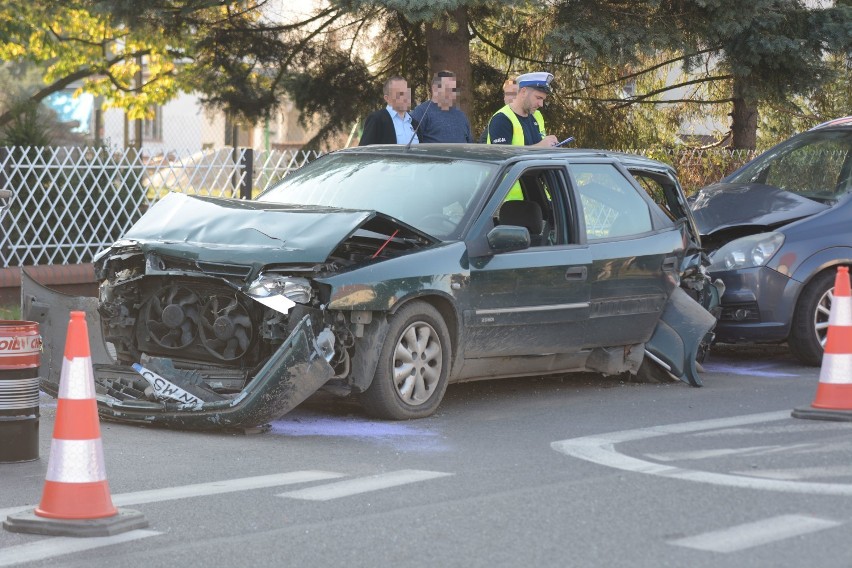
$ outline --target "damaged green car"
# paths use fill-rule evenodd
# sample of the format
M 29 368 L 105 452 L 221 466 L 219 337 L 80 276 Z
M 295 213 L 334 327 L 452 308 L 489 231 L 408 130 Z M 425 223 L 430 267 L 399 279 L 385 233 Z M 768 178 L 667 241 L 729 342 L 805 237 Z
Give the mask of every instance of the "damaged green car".
M 695 364 L 711 341 L 720 286 L 705 275 L 705 260 L 685 199 L 671 168 L 653 160 L 608 152 L 477 145 L 364 146 L 328 154 L 298 170 L 251 201 L 172 194 L 156 203 L 124 237 L 95 258 L 98 281 L 97 323 L 107 349 L 93 349 L 99 410 L 106 419 L 190 429 L 254 427 L 283 415 L 320 388 L 358 398 L 370 415 L 385 419 L 416 419 L 435 413 L 449 383 L 486 378 L 589 371 L 701 384 Z M 37 320 L 49 312 L 43 289 L 24 293 L 25 315 Z M 57 372 L 49 372 L 44 390 L 56 392 Z

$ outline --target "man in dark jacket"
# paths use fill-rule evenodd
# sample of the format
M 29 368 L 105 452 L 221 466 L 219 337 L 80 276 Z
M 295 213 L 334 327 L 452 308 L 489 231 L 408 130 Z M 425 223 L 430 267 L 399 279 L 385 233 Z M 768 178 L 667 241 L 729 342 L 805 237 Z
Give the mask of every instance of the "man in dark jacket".
M 405 144 L 419 142 L 411 116 L 408 112 L 411 104 L 411 93 L 406 81 L 402 76 L 392 76 L 385 83 L 383 89 L 383 98 L 388 103 L 386 107 L 370 114 L 366 119 L 362 135 L 359 142 L 359 147 L 374 144 Z

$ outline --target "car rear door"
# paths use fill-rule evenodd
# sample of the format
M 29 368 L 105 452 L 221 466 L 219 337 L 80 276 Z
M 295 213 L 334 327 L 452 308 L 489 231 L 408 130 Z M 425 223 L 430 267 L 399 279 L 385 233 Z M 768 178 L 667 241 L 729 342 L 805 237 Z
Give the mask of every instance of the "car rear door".
M 599 161 L 586 163 L 572 163 L 568 167 L 571 176 L 573 196 L 581 215 L 581 241 L 588 246 L 591 262 L 589 275 L 590 297 L 589 318 L 584 327 L 583 342 L 584 347 L 627 345 L 645 342 L 650 338 L 669 296 L 678 283 L 678 272 L 685 244 L 683 235 L 620 165 L 611 162 Z

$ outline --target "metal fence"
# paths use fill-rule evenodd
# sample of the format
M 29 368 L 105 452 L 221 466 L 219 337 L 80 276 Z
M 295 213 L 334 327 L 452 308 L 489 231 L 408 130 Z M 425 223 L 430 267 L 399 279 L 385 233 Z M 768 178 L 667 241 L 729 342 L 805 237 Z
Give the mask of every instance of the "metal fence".
M 192 153 L 176 151 L 157 156 L 149 156 L 134 149 L 119 150 L 104 148 L 0 147 L 0 188 L 12 189 L 12 197 L 0 202 L 0 268 L 28 265 L 85 263 L 92 261 L 93 255 L 119 238 L 155 202 L 169 192 L 231 197 L 252 197 L 287 174 L 320 155 L 312 151 L 265 151 L 229 148 Z M 754 152 L 719 149 L 652 149 L 633 151 L 672 164 L 678 170 L 681 181 L 688 193 L 726 175 L 753 157 Z
M 54 264 L 74 264 L 91 261 L 95 253 L 116 240 L 131 227 L 152 204 L 171 191 L 224 197 L 252 197 L 291 171 L 316 158 L 320 154 L 310 151 L 258 151 L 246 148 L 213 150 L 194 153 L 175 151 L 159 156 L 148 156 L 132 148 L 118 151 L 106 148 L 16 148 L 0 148 L 0 187 L 12 190 L 12 196 L 0 205 L 0 268 L 25 265 Z

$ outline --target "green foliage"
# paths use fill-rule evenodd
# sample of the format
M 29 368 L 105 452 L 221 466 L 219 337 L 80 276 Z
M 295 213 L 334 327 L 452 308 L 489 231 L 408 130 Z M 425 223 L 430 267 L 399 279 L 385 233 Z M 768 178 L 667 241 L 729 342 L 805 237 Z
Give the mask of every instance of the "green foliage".
M 305 147 L 312 149 L 319 147 L 321 142 L 348 125 L 352 124 L 377 106 L 372 102 L 381 90 L 364 62 L 357 59 L 353 60 L 346 54 L 339 51 L 329 50 L 303 73 L 295 74 L 288 79 L 288 88 L 294 103 L 302 112 L 302 121 L 321 119 L 322 125 L 317 135 Z M 364 96 L 371 91 L 375 96 Z
M 0 126 L 0 145 L 36 146 L 56 144 L 74 145 L 82 140 L 78 134 L 72 132 L 69 124 L 60 122 L 59 118 L 53 110 L 30 99 L 28 93 L 38 89 L 41 82 L 41 75 L 36 67 L 30 64 L 20 64 L 6 63 L 0 65 L 0 112 L 8 113 L 10 119 L 4 126 Z
M 823 122 L 852 114 L 852 55 L 836 54 L 826 58 L 826 63 L 831 69 L 832 80 L 828 81 L 804 94 L 793 96 L 781 101 L 767 101 L 761 108 L 760 116 L 761 120 L 759 133 L 761 146 L 766 147 Z
M 681 146 L 670 148 L 661 147 L 642 149 L 642 154 L 646 156 L 672 165 L 678 173 L 678 178 L 686 194 L 691 195 L 703 187 L 717 181 L 730 174 L 756 156 L 759 152 L 752 150 L 721 148 L 689 148 Z
M 20 320 L 20 306 L 16 305 L 0 305 L 0 320 L 15 321 Z
M 492 7 L 509 8 L 524 3 L 524 0 L 331 0 L 331 3 L 346 9 L 359 8 L 380 8 L 397 13 L 410 22 L 432 22 L 438 19 L 444 13 L 462 7 L 473 9 L 484 7 Z
M 465 0 L 329 0 L 302 22 L 273 22 L 266 16 L 266 0 L 62 0 L 4 0 L 0 18 L 0 61 L 28 61 L 43 67 L 46 85 L 26 93 L 35 101 L 73 84 L 106 100 L 106 105 L 126 109 L 131 119 L 147 115 L 152 105 L 164 103 L 182 91 L 200 93 L 207 106 L 223 110 L 237 123 L 254 124 L 269 117 L 288 98 L 307 118 L 321 124 L 316 147 L 382 104 L 379 88 L 391 73 L 408 77 L 416 101 L 428 98 L 429 29 L 449 12 L 464 7 L 469 23 L 472 70 L 472 125 L 478 133 L 501 102 L 500 85 L 505 77 L 543 68 L 556 74 L 557 91 L 544 110 L 550 132 L 575 136 L 583 146 L 637 146 L 677 144 L 677 128 L 687 118 L 714 114 L 725 119 L 734 98 L 733 82 L 748 89 L 736 99 L 760 100 L 764 114 L 770 110 L 782 118 L 764 117 L 761 126 L 777 134 L 798 128 L 800 123 L 849 107 L 848 70 L 825 57 L 827 52 L 844 53 L 852 50 L 852 0 L 841 0 L 829 8 L 812 7 L 803 0 Z M 681 92 L 674 103 L 661 100 L 680 82 Z M 366 47 L 376 54 L 366 63 L 358 55 Z M 139 86 L 140 61 L 148 71 Z M 635 94 L 625 92 L 626 85 L 635 83 Z M 0 113 L 0 125 L 14 116 Z
M 655 0 L 564 0 L 560 5 L 556 25 L 551 36 L 564 52 L 574 52 L 587 61 L 595 61 L 611 65 L 639 63 L 642 57 L 661 52 L 675 53 L 684 59 L 685 71 L 695 71 L 699 65 L 706 64 L 735 76 L 748 77 L 754 96 L 764 99 L 783 100 L 792 94 L 809 91 L 830 77 L 831 71 L 824 58 L 825 50 L 848 51 L 852 45 L 852 13 L 847 5 L 824 8 L 810 7 L 800 0 L 677 0 L 670 2 Z
M 38 103 L 25 99 L 11 103 L 8 112 L 12 113 L 12 118 L 0 131 L 0 145 L 7 146 L 35 147 L 42 146 L 50 146 L 52 142 L 52 123 L 46 115 L 47 110 Z

